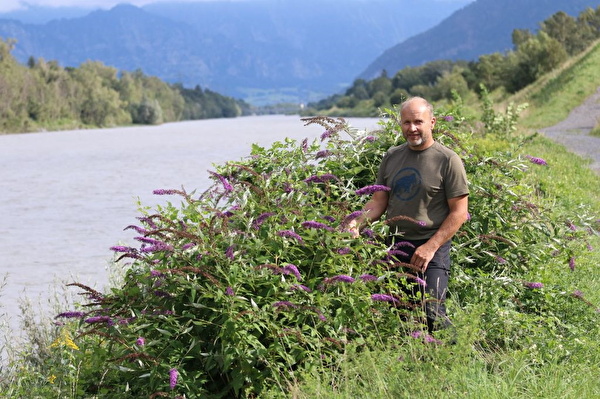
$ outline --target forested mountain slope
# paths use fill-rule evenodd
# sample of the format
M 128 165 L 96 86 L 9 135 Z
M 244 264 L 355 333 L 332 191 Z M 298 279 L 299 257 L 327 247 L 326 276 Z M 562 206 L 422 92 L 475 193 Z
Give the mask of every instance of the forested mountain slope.
M 600 4 L 599 0 L 477 0 L 456 12 L 433 28 L 412 37 L 388 49 L 368 66 L 359 76 L 365 79 L 371 79 L 380 75 L 384 69 L 389 75 L 408 66 L 418 66 L 434 60 L 475 60 L 481 55 L 496 52 L 503 52 L 512 48 L 511 35 L 514 29 L 524 29 L 535 30 L 539 28 L 539 23 L 558 11 L 563 11 L 572 16 L 576 16 L 587 7 L 597 8 Z

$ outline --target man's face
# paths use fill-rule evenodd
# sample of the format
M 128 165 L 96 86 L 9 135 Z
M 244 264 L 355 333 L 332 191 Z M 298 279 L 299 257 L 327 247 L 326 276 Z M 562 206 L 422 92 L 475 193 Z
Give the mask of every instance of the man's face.
M 405 105 L 404 109 L 401 112 L 401 127 L 403 135 L 411 149 L 420 151 L 429 147 L 434 143 L 432 133 L 436 120 L 427 107 L 421 102 L 415 101 Z

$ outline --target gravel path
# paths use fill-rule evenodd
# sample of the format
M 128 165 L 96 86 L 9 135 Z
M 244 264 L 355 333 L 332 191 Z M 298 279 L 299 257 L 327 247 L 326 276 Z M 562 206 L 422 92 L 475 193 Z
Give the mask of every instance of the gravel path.
M 583 157 L 591 160 L 590 168 L 600 175 L 600 137 L 589 136 L 589 133 L 600 120 L 600 86 L 594 95 L 591 96 L 580 106 L 572 110 L 566 119 L 553 126 L 545 128 L 540 130 L 545 136 L 563 145 L 570 151 Z

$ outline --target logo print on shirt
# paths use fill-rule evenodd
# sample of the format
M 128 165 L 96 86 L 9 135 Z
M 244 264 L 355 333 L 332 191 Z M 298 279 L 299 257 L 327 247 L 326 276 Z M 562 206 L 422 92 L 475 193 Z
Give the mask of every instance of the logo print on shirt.
M 421 188 L 421 184 L 422 180 L 419 171 L 413 168 L 404 168 L 397 173 L 392 182 L 393 195 L 398 199 L 404 201 L 408 201 L 414 198 L 419 192 Z

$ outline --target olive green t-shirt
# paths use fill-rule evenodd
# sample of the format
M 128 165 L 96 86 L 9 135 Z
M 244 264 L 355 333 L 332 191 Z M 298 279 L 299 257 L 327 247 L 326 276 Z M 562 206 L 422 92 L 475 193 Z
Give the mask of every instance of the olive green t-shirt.
M 387 211 L 387 219 L 399 216 L 405 216 L 411 219 L 397 221 L 389 225 L 397 227 L 391 230 L 401 234 L 403 238 L 411 240 L 428 239 L 436 232 L 449 213 L 448 199 L 468 195 L 468 184 L 465 170 L 462 161 L 455 152 L 435 141 L 432 146 L 422 151 L 411 150 L 406 143 L 389 149 L 383 157 L 379 170 L 376 184 L 390 187 Z

